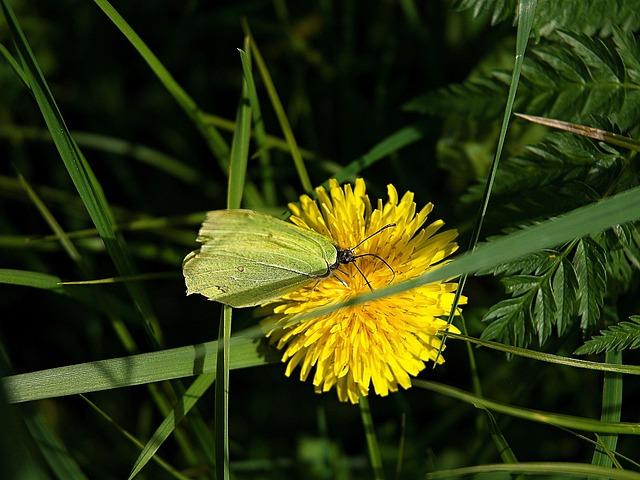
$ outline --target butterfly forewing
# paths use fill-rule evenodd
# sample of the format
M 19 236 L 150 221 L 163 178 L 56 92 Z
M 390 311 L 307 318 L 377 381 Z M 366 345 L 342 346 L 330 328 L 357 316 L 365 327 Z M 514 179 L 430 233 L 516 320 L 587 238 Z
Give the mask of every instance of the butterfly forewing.
M 306 230 L 289 223 L 264 214 L 248 210 L 222 210 L 209 212 L 199 232 L 197 241 L 203 244 L 199 250 L 191 253 L 184 259 L 183 268 L 188 294 L 199 293 L 211 299 L 236 307 L 254 306 L 282 295 L 316 278 L 324 276 L 336 260 L 336 249 L 328 238 L 310 230 Z

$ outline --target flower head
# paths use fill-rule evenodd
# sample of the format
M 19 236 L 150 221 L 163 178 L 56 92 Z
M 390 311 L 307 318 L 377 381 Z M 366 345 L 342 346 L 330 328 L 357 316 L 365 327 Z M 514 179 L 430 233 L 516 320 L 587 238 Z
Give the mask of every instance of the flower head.
M 374 254 L 357 258 L 355 263 L 341 265 L 328 277 L 287 294 L 272 303 L 273 313 L 266 321 L 270 326 L 269 337 L 283 353 L 282 361 L 287 362 L 286 375 L 290 376 L 296 367 L 300 365 L 300 380 L 305 381 L 313 369 L 313 383 L 317 392 L 327 392 L 335 385 L 339 400 L 357 403 L 360 396 L 367 395 L 371 384 L 377 394 L 384 396 L 400 387 L 410 388 L 410 378 L 424 369 L 427 361 L 445 361 L 438 353 L 441 343 L 438 334 L 447 329 L 458 330 L 439 317 L 449 315 L 457 284 L 449 282 L 437 282 L 365 303 L 337 310 L 326 315 L 297 323 L 288 322 L 292 316 L 323 306 L 340 303 L 369 290 L 369 284 L 375 290 L 416 277 L 434 268 L 457 249 L 455 229 L 437 233 L 445 223 L 437 220 L 422 228 L 434 205 L 428 204 L 417 213 L 412 192 L 407 192 L 400 199 L 393 185 L 387 185 L 388 201 L 378 200 L 374 209 L 366 193 L 365 182 L 359 178 L 352 189 L 351 184 L 341 187 L 335 179 L 330 182 L 328 193 L 322 186 L 316 189 L 317 201 L 306 195 L 300 196 L 300 204 L 290 204 L 291 221 L 300 227 L 314 230 L 331 238 L 338 249 L 350 249 L 389 223 L 396 226 L 384 229 L 364 242 L 353 252 L 357 255 Z

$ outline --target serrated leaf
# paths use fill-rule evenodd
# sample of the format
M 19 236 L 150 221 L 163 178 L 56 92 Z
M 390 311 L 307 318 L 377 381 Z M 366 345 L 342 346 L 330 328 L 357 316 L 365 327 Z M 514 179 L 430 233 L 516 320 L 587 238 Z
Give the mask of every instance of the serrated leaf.
M 620 351 L 640 348 L 640 316 L 631 316 L 629 321 L 625 321 L 609 327 L 608 329 L 600 331 L 600 335 L 593 337 L 573 353 L 577 354 L 591 354 L 600 353 L 606 351 Z
M 626 130 L 640 122 L 640 111 L 637 107 L 640 74 L 638 65 L 640 58 L 637 43 L 632 34 L 618 31 L 615 44 L 581 34 L 566 32 L 545 39 L 531 48 L 522 68 L 522 77 L 515 109 L 529 114 L 557 118 L 569 121 L 578 121 L 589 115 L 597 114 L 610 116 Z M 455 118 L 497 119 L 500 115 L 508 83 L 504 79 L 504 72 L 500 70 L 495 71 L 485 68 L 488 73 L 475 73 L 467 81 L 430 92 L 407 103 L 406 108 L 418 112 Z M 539 5 L 536 18 L 543 8 Z
M 578 281 L 578 296 L 579 314 L 581 318 L 580 326 L 585 331 L 595 327 L 600 316 L 600 311 L 603 303 L 603 299 L 606 289 L 606 278 L 605 255 L 604 250 L 590 238 L 582 238 L 578 244 L 573 259 L 573 263 Z
M 525 324 L 525 306 L 530 304 L 531 298 L 527 295 L 523 295 L 515 298 L 511 298 L 500 302 L 492 307 L 482 321 L 491 322 L 482 332 L 481 338 L 487 340 L 495 340 L 505 343 L 518 346 L 523 346 L 528 344 L 528 336 Z
M 608 1 L 598 0 L 539 0 L 535 19 L 532 30 L 537 36 L 545 36 L 551 34 L 558 29 L 577 31 L 592 34 L 596 32 L 606 35 L 616 28 L 626 31 L 637 31 L 640 27 L 640 0 L 612 0 Z M 457 0 L 454 5 L 461 10 L 470 9 L 475 17 L 485 16 L 489 18 L 493 24 L 514 18 L 516 2 L 512 0 Z
M 533 324 L 538 337 L 539 344 L 543 345 L 550 335 L 552 330 L 552 326 L 554 322 L 556 309 L 556 305 L 551 287 L 551 278 L 547 277 L 540 285 L 537 292 L 533 308 L 532 317 Z
M 559 32 L 559 34 L 576 52 L 586 63 L 587 65 L 600 71 L 602 76 L 611 82 L 616 83 L 624 82 L 625 77 L 625 69 L 621 58 L 617 51 L 608 48 L 601 39 L 590 37 L 586 35 L 569 32 Z
M 555 317 L 555 323 L 558 335 L 561 336 L 565 333 L 568 327 L 571 323 L 576 312 L 576 292 L 578 287 L 578 283 L 575 271 L 571 262 L 564 257 L 555 271 L 552 282 L 552 287 L 554 294 L 554 300 L 556 304 Z
M 531 289 L 536 288 L 540 285 L 540 278 L 533 275 L 516 275 L 504 278 L 501 281 L 505 288 L 506 292 L 515 296 L 523 294 Z

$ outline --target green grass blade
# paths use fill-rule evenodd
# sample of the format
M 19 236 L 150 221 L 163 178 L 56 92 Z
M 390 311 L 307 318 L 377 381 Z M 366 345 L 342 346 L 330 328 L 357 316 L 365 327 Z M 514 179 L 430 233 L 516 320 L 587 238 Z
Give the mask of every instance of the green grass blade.
M 47 207 L 23 176 L 18 172 L 18 179 L 23 186 L 25 191 L 36 207 L 49 226 L 54 232 L 55 236 L 69 256 L 74 262 L 79 262 L 81 257 L 78 251 L 55 218 Z
M 5 284 L 24 286 L 42 289 L 57 290 L 62 288 L 59 284 L 61 278 L 52 275 L 36 272 L 12 269 L 0 269 L 0 283 Z
M 593 362 L 545 353 L 486 340 L 459 334 L 453 334 L 449 333 L 448 337 L 461 340 L 514 355 L 550 363 L 591 370 L 609 372 L 623 374 L 640 375 L 640 366 L 609 363 L 605 363 Z
M 485 186 L 480 210 L 471 235 L 468 251 L 473 251 L 477 246 L 486 215 L 498 167 L 505 141 L 519 83 L 524 58 L 532 26 L 537 5 L 537 0 L 522 0 L 518 4 L 517 23 L 516 54 L 504 113 L 497 147 Z M 448 324 L 452 323 L 460 299 L 467 279 L 467 274 L 463 274 L 459 282 L 448 318 Z M 446 343 L 446 337 L 439 348 L 434 367 L 438 365 L 437 361 Z
M 248 155 L 250 142 L 251 122 L 252 113 L 250 103 L 248 97 L 248 86 L 246 74 L 251 71 L 251 66 L 250 59 L 246 52 L 239 50 L 242 65 L 245 72 L 243 79 L 241 96 L 236 116 L 236 127 L 233 138 L 230 157 L 229 177 L 227 203 L 227 208 L 233 209 L 241 207 L 241 204 L 245 181 L 248 159 Z
M 215 115 L 207 113 L 204 118 L 209 123 L 221 129 L 231 132 L 235 131 L 235 122 L 231 120 Z M 286 140 L 266 133 L 265 142 L 265 147 L 268 149 L 276 149 L 284 152 L 291 153 L 290 147 Z M 299 152 L 303 158 L 308 160 L 326 162 L 336 166 L 335 162 L 323 158 L 317 153 L 303 148 L 299 148 Z M 255 112 L 254 117 L 254 121 L 259 119 L 262 117 L 258 117 L 258 112 Z M 256 126 L 254 134 L 257 134 L 257 128 Z M 260 142 L 256 139 L 259 146 Z
M 63 480 L 81 480 L 87 478 L 78 465 L 57 436 L 50 430 L 39 416 L 34 416 L 25 420 L 26 425 L 31 435 L 50 468 L 58 479 Z
M 133 268 L 124 246 L 124 240 L 113 230 L 113 218 L 101 187 L 89 165 L 71 136 L 53 96 L 14 14 L 6 0 L 0 0 L 4 15 L 23 64 L 29 85 L 58 151 L 72 180 L 116 267 L 122 275 L 133 274 Z M 160 344 L 160 330 L 147 298 L 137 286 L 128 284 L 127 288 L 143 319 L 145 328 L 152 342 Z
M 484 413 L 488 424 L 488 429 L 495 446 L 501 458 L 504 463 L 517 463 L 517 459 L 512 449 L 509 445 L 491 411 L 483 408 Z
M 248 30 L 248 27 L 245 25 L 246 34 L 250 37 L 251 52 L 254 59 L 255 58 L 257 68 L 259 72 L 279 122 L 281 129 L 289 147 L 294 163 L 297 172 L 304 190 L 308 193 L 312 192 L 313 187 L 300 152 L 285 111 L 269 72 L 268 68 L 263 58 L 255 41 Z
M 0 478 L 15 480 L 50 480 L 51 477 L 44 467 L 38 455 L 28 445 L 27 439 L 28 435 L 22 421 L 21 409 L 7 404 L 4 393 L 0 387 L 0 425 L 2 425 L 3 433 L 0 437 Z M 6 368 L 4 354 L 0 344 L 0 368 L 2 372 Z
M 418 126 L 412 125 L 400 129 L 372 147 L 368 152 L 354 160 L 339 170 L 333 177 L 340 182 L 354 179 L 363 170 L 380 160 L 397 151 L 422 139 L 423 135 L 423 130 Z M 324 184 L 325 188 L 328 184 L 327 180 Z
M 601 433 L 612 433 L 640 435 L 640 423 L 616 422 L 606 422 L 594 419 L 554 413 L 508 405 L 477 396 L 463 390 L 437 382 L 413 379 L 413 386 L 431 391 L 457 399 L 470 404 L 478 408 L 484 408 L 504 414 L 529 421 L 577 430 Z
M 204 182 L 201 173 L 196 169 L 183 163 L 177 159 L 162 152 L 144 145 L 101 134 L 73 130 L 71 134 L 75 141 L 82 147 L 87 147 L 101 151 L 122 156 L 128 156 L 138 161 L 170 175 L 188 184 L 199 185 L 210 190 L 214 194 L 219 188 L 214 182 Z M 35 127 L 10 125 L 1 125 L 0 130 L 0 137 L 9 139 L 13 141 L 24 140 L 48 142 L 52 141 L 51 136 L 47 130 Z
M 248 98 L 252 113 L 252 117 L 256 143 L 258 148 L 257 154 L 260 159 L 260 168 L 262 176 L 262 187 L 265 200 L 268 205 L 275 205 L 277 201 L 274 179 L 274 175 L 268 145 L 268 141 L 256 87 L 253 76 L 250 58 L 250 44 L 249 37 L 245 38 L 244 52 L 241 51 L 242 68 L 247 91 Z
M 25 74 L 23 70 L 15 59 L 3 44 L 0 43 L 0 54 L 7 62 L 14 72 L 19 78 L 26 87 L 29 88 L 27 76 Z
M 14 375 L 3 378 L 2 382 L 9 403 L 16 403 L 96 391 L 99 391 L 193 376 L 216 371 L 217 341 L 98 361 L 84 363 Z M 263 365 L 277 360 L 271 356 L 267 357 L 259 351 L 259 343 L 251 336 L 234 336 L 230 341 L 230 350 L 229 369 L 237 369 Z
M 218 340 L 217 381 L 215 395 L 216 474 L 216 478 L 227 480 L 229 476 L 229 450 L 228 427 L 230 342 L 232 321 L 232 308 L 225 305 L 220 323 Z M 247 168 L 252 114 L 248 94 L 247 72 L 251 72 L 251 63 L 249 55 L 245 51 L 239 50 L 244 73 L 242 85 L 242 91 L 237 112 L 230 159 L 229 178 L 227 202 L 227 208 L 233 209 L 241 206 Z M 248 46 L 247 38 L 244 45 Z
M 229 384 L 229 376 L 231 348 L 230 335 L 232 315 L 232 307 L 225 305 L 223 309 L 218 338 L 217 361 L 217 374 L 218 382 L 216 383 L 215 400 L 215 429 L 216 445 L 215 449 L 216 469 L 216 480 L 229 480 L 229 445 L 228 430 Z
M 523 256 L 549 247 L 553 247 L 571 240 L 600 232 L 616 225 L 634 221 L 640 219 L 640 187 L 635 187 L 613 196 L 576 209 L 568 213 L 498 238 L 478 246 L 475 251 L 466 253 L 445 264 L 413 279 L 354 297 L 348 301 L 333 305 L 316 309 L 307 313 L 292 317 L 291 322 L 295 322 L 318 317 L 342 308 L 359 304 L 391 295 L 433 282 L 449 279 L 462 275 L 487 270 L 499 265 L 507 263 Z
M 360 396 L 359 403 L 362 423 L 364 428 L 370 462 L 373 472 L 373 478 L 376 480 L 384 480 L 384 473 L 380 451 L 376 435 L 369 405 L 368 400 L 366 396 Z
M 623 385 L 623 377 L 618 373 L 605 373 L 602 394 L 602 407 L 601 420 L 608 422 L 619 422 L 621 417 Z M 594 452 L 591 464 L 611 468 L 613 464 L 613 459 L 610 452 L 616 452 L 618 438 L 617 435 L 603 435 L 599 437 L 599 445 Z M 622 352 L 616 351 L 606 351 L 605 362 L 609 364 L 616 365 L 622 364 Z
M 111 277 L 99 279 L 88 280 L 68 281 L 60 282 L 60 285 L 66 286 L 79 285 L 98 285 L 119 283 L 137 281 L 144 281 L 162 279 L 174 279 L 180 277 L 179 273 L 175 271 L 170 271 L 168 272 L 153 272 L 127 276 L 115 277 Z
M 120 426 L 111 416 L 83 395 L 79 395 L 93 410 L 115 428 L 121 435 L 138 448 L 143 449 L 143 444 L 137 438 L 125 429 Z M 181 480 L 190 480 L 191 477 L 187 477 L 178 471 L 167 462 L 158 456 L 156 455 L 151 458 L 162 468 L 174 478 Z
M 480 465 L 474 466 L 428 473 L 426 478 L 430 480 L 449 478 L 458 478 L 468 476 L 485 474 L 482 478 L 492 478 L 487 476 L 488 474 L 502 472 L 509 474 L 516 474 L 520 473 L 536 475 L 553 475 L 555 479 L 560 475 L 565 475 L 574 476 L 577 478 L 597 478 L 609 480 L 640 480 L 640 474 L 626 470 L 617 470 L 594 466 L 589 464 L 562 462 L 524 462 L 513 464 L 498 464 Z
M 222 136 L 214 126 L 206 123 L 203 118 L 203 114 L 196 103 L 178 83 L 160 61 L 139 36 L 107 0 L 93 0 L 97 5 L 135 48 L 167 90 L 190 118 L 206 141 L 210 149 L 219 162 L 222 169 L 226 170 L 227 158 L 229 154 L 229 148 Z
M 186 391 L 155 431 L 140 453 L 136 460 L 129 476 L 129 480 L 133 479 L 152 458 L 162 444 L 174 431 L 181 421 L 202 396 L 211 386 L 215 380 L 215 374 L 211 373 L 207 373 L 199 376 Z

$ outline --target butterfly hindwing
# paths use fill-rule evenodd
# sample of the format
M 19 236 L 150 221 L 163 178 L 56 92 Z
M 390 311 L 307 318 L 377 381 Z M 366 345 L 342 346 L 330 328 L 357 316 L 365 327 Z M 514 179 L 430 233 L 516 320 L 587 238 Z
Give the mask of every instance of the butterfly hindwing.
M 280 296 L 313 279 L 326 275 L 329 266 L 336 262 L 336 249 L 329 238 L 267 215 L 252 210 L 222 210 L 209 212 L 199 232 L 197 240 L 202 244 L 200 250 L 191 253 L 184 259 L 183 268 L 188 294 L 199 293 L 211 299 L 236 307 L 254 306 Z

